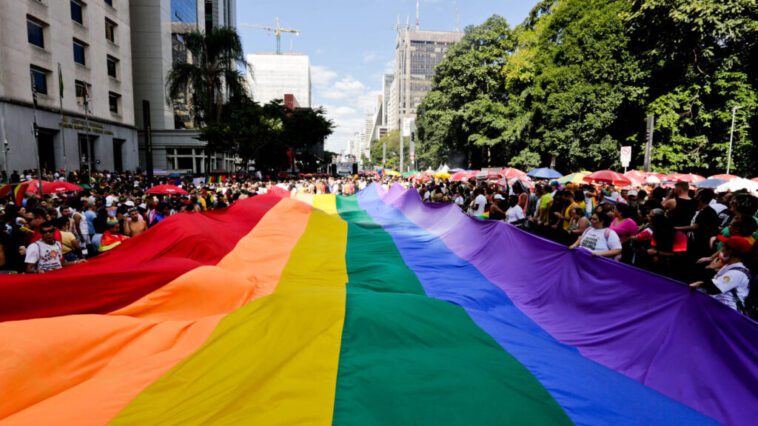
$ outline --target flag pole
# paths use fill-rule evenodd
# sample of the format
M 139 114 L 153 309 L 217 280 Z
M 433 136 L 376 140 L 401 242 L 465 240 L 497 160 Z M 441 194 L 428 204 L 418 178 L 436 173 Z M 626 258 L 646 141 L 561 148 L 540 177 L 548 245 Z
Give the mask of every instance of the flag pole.
M 61 67 L 61 63 L 58 63 L 59 87 L 59 102 L 60 108 L 61 124 L 63 123 L 64 117 L 63 102 L 64 90 L 64 86 Z M 60 126 L 62 149 L 64 170 L 64 174 L 67 167 L 67 159 L 66 152 L 65 133 L 64 128 L 62 125 Z
M 89 114 L 89 89 L 85 83 L 85 95 L 84 99 L 85 113 L 85 126 L 86 144 L 88 164 L 87 163 L 88 171 L 87 169 L 88 176 L 90 181 L 86 183 L 91 184 L 92 172 L 92 158 L 93 152 L 91 144 L 91 139 L 89 133 L 90 129 L 88 112 Z
M 40 157 L 41 155 L 39 148 L 39 130 L 37 122 L 37 93 L 36 86 L 34 80 L 34 76 L 33 71 L 30 70 L 31 87 L 32 91 L 33 101 L 33 134 L 35 141 L 35 145 L 37 153 L 37 164 L 39 191 L 40 201 L 43 197 L 42 176 L 41 161 Z

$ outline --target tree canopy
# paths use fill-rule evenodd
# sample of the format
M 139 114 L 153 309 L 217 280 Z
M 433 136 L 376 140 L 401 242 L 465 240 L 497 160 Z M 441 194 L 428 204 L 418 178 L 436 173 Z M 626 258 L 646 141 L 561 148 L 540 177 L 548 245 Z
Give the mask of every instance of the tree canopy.
M 417 125 L 419 159 L 424 166 L 443 163 L 474 168 L 490 165 L 508 165 L 527 168 L 551 164 L 565 171 L 584 169 L 619 168 L 619 146 L 631 145 L 635 154 L 632 166 L 642 167 L 645 138 L 645 117 L 651 113 L 656 117 L 655 140 L 652 159 L 654 169 L 702 172 L 720 171 L 725 169 L 733 106 L 741 107 L 736 115 L 733 162 L 737 171 L 747 175 L 758 168 L 758 151 L 752 142 L 756 137 L 758 102 L 758 49 L 758 4 L 753 0 L 545 0 L 538 4 L 523 23 L 512 29 L 502 17 L 494 16 L 479 26 L 467 28 L 463 39 L 454 46 L 436 69 L 433 87 L 419 107 Z

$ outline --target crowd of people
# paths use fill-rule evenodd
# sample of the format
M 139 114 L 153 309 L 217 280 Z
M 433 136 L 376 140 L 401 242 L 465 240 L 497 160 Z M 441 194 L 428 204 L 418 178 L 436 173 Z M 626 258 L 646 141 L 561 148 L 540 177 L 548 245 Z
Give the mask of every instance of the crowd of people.
M 692 288 L 707 292 L 734 309 L 749 313 L 754 303 L 749 289 L 754 272 L 758 272 L 758 199 L 748 193 L 715 193 L 710 189 L 695 189 L 685 182 L 636 189 L 618 188 L 611 185 L 562 185 L 555 181 L 529 182 L 515 180 L 508 184 L 475 180 L 458 182 L 439 180 L 423 182 L 373 174 L 348 177 L 302 177 L 292 176 L 270 179 L 242 174 L 215 178 L 215 183 L 189 177 L 164 177 L 153 183 L 170 183 L 186 188 L 188 195 L 150 195 L 146 192 L 152 185 L 143 174 L 75 171 L 66 174 L 62 172 L 44 172 L 43 180 L 63 180 L 80 185 L 84 191 L 38 197 L 31 191 L 20 200 L 10 194 L 0 200 L 0 273 L 44 273 L 83 261 L 115 248 L 125 240 L 139 235 L 171 215 L 189 211 L 198 212 L 225 208 L 239 200 L 266 193 L 274 186 L 296 193 L 353 195 L 375 181 L 386 186 L 396 183 L 415 188 L 425 203 L 453 203 L 470 215 L 482 219 L 503 221 L 576 250 L 587 250 L 594 255 L 628 263 L 690 284 Z M 8 178 L 11 184 L 37 178 L 32 170 L 11 174 Z
M 504 186 L 497 183 L 473 182 L 454 183 L 436 182 L 417 186 L 425 202 L 454 202 L 470 215 L 491 220 L 501 220 L 574 249 L 586 250 L 595 255 L 634 265 L 688 283 L 694 289 L 706 292 L 736 310 L 755 316 L 757 294 L 750 292 L 751 282 L 755 282 L 754 274 L 758 272 L 758 247 L 754 244 L 758 236 L 758 198 L 747 192 L 716 193 L 711 189 L 695 189 L 686 182 L 635 189 L 617 188 L 611 185 L 562 185 L 555 181 L 534 184 L 514 181 L 512 185 Z

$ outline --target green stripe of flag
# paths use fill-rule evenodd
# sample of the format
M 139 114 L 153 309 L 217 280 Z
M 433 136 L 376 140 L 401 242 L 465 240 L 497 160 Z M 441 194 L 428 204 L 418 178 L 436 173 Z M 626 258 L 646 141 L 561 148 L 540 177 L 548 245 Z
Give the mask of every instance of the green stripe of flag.
M 346 198 L 338 197 L 337 205 L 342 218 L 349 222 L 346 261 L 349 280 L 333 418 L 333 423 L 369 425 L 406 424 L 484 425 L 489 424 L 571 424 L 570 419 L 536 378 L 471 320 L 467 313 L 458 306 L 425 296 L 422 287 L 415 274 L 404 262 L 391 237 L 360 208 L 355 197 Z

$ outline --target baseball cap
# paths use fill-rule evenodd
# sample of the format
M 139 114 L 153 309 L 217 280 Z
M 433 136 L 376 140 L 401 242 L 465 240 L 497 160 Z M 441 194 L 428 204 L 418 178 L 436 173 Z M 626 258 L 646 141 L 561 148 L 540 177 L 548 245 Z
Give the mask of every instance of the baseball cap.
M 627 192 L 627 195 L 630 196 L 634 196 L 634 197 L 638 196 L 638 191 L 634 190 L 631 190 Z
M 736 236 L 732 236 L 728 237 L 722 235 L 718 235 L 717 239 L 735 252 L 740 254 L 744 254 L 748 252 L 752 247 L 750 241 L 743 237 Z
M 499 194 L 495 194 L 494 197 L 495 200 L 504 200 L 504 198 L 501 194 L 497 193 Z

